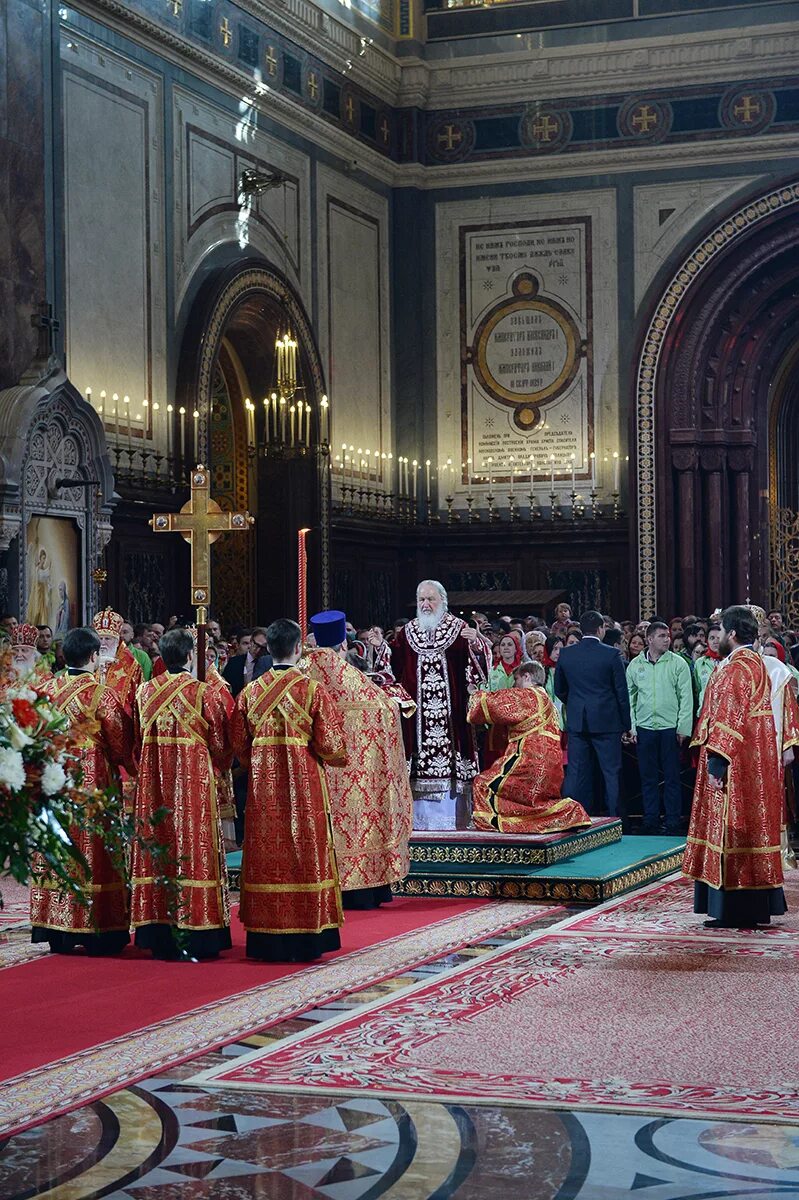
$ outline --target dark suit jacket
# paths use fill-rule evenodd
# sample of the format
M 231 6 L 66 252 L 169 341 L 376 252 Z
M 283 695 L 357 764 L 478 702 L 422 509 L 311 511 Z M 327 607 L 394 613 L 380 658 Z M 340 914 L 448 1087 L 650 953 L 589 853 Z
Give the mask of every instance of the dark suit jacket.
M 561 650 L 556 669 L 554 684 L 556 694 L 566 706 L 566 729 L 586 733 L 607 733 L 624 732 L 631 728 L 629 697 L 623 661 L 617 649 L 605 645 L 594 638 L 584 638 L 581 642 Z
M 244 670 L 247 654 L 239 654 L 229 659 L 222 673 L 224 678 L 229 684 L 234 697 L 238 696 L 244 686 Z M 256 679 L 273 665 L 270 654 L 264 653 L 255 661 L 252 678 Z

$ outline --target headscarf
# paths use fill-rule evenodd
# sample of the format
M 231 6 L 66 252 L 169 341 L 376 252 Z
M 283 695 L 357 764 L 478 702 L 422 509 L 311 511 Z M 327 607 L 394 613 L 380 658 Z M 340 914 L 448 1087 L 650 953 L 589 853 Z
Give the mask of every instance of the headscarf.
M 786 656 L 785 649 L 781 642 L 774 638 L 768 638 L 766 641 L 766 645 L 772 646 L 776 651 L 776 655 L 780 662 L 786 665 Z
M 497 647 L 497 666 L 501 666 L 505 670 L 506 674 L 510 676 L 520 664 L 522 660 L 522 655 L 521 638 L 517 631 L 512 631 L 503 635 L 501 640 L 511 638 L 514 642 L 516 646 L 516 652 L 512 664 L 508 664 L 504 661 L 499 653 L 499 647 Z

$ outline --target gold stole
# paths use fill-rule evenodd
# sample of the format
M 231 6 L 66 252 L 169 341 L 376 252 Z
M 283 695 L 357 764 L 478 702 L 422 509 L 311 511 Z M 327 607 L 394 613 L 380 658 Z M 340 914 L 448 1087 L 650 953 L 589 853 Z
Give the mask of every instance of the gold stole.
M 199 684 L 195 698 L 188 695 L 190 685 L 198 684 L 193 677 L 182 672 L 174 675 L 162 675 L 151 681 L 150 688 L 140 703 L 140 721 L 143 743 L 158 742 L 158 731 L 154 727 L 162 714 L 170 712 L 180 729 L 184 731 L 190 741 L 207 745 L 206 736 L 208 724 L 202 714 L 202 698 L 205 685 Z

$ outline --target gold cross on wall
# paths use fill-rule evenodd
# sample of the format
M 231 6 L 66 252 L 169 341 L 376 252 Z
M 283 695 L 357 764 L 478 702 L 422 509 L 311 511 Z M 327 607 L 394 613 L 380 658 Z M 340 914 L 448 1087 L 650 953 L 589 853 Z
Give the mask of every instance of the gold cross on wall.
M 745 124 L 750 124 L 760 115 L 761 109 L 760 101 L 754 96 L 748 94 L 743 96 L 739 102 L 733 107 L 733 115 Z
M 354 117 L 354 101 L 351 95 L 346 98 L 345 107 L 347 118 L 350 123 L 353 123 Z
M 560 125 L 547 114 L 537 117 L 532 126 L 532 133 L 534 138 L 540 142 L 550 142 L 554 134 L 558 132 Z
M 224 46 L 227 47 L 230 43 L 232 39 L 232 31 L 227 17 L 224 17 L 220 29 Z
M 272 78 L 276 75 L 277 67 L 277 58 L 276 58 L 273 46 L 268 45 L 265 60 L 268 73 Z
M 247 512 L 223 512 L 218 504 L 210 496 L 210 473 L 204 466 L 199 465 L 192 471 L 190 498 L 178 513 L 156 513 L 149 522 L 155 533 L 178 532 L 189 542 L 191 551 L 191 603 L 196 607 L 207 607 L 210 602 L 211 581 L 210 574 L 210 547 L 225 531 L 247 532 L 255 519 Z
M 382 139 L 385 144 L 388 144 L 390 133 L 390 127 L 386 116 L 384 114 L 380 126 L 380 131 Z
M 318 83 L 316 74 L 312 72 L 308 78 L 308 89 L 310 96 L 313 101 L 317 100 L 318 90 Z
M 182 9 L 182 4 L 183 0 L 167 0 L 168 5 L 171 7 L 173 16 L 178 17 Z
M 658 114 L 647 105 L 642 105 L 636 110 L 631 122 L 632 127 L 639 132 L 647 133 L 658 125 Z
M 462 131 L 456 126 L 452 124 L 447 124 L 439 133 L 437 139 L 439 148 L 447 151 L 451 151 L 459 145 L 463 137 Z

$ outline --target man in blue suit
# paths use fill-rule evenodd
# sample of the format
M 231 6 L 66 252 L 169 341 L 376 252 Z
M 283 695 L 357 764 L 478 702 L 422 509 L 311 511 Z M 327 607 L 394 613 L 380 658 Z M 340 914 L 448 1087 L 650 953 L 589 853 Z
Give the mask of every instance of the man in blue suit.
M 558 659 L 554 683 L 555 693 L 565 706 L 569 759 L 563 793 L 581 802 L 589 813 L 596 815 L 599 806 L 594 791 L 594 775 L 592 755 L 596 755 L 604 782 L 608 814 L 616 817 L 619 812 L 619 792 L 622 763 L 621 737 L 632 729 L 629 698 L 623 661 L 617 650 L 602 643 L 605 627 L 604 618 L 598 611 L 587 611 L 580 616 L 579 623 L 583 636 L 580 642 L 562 650 Z

